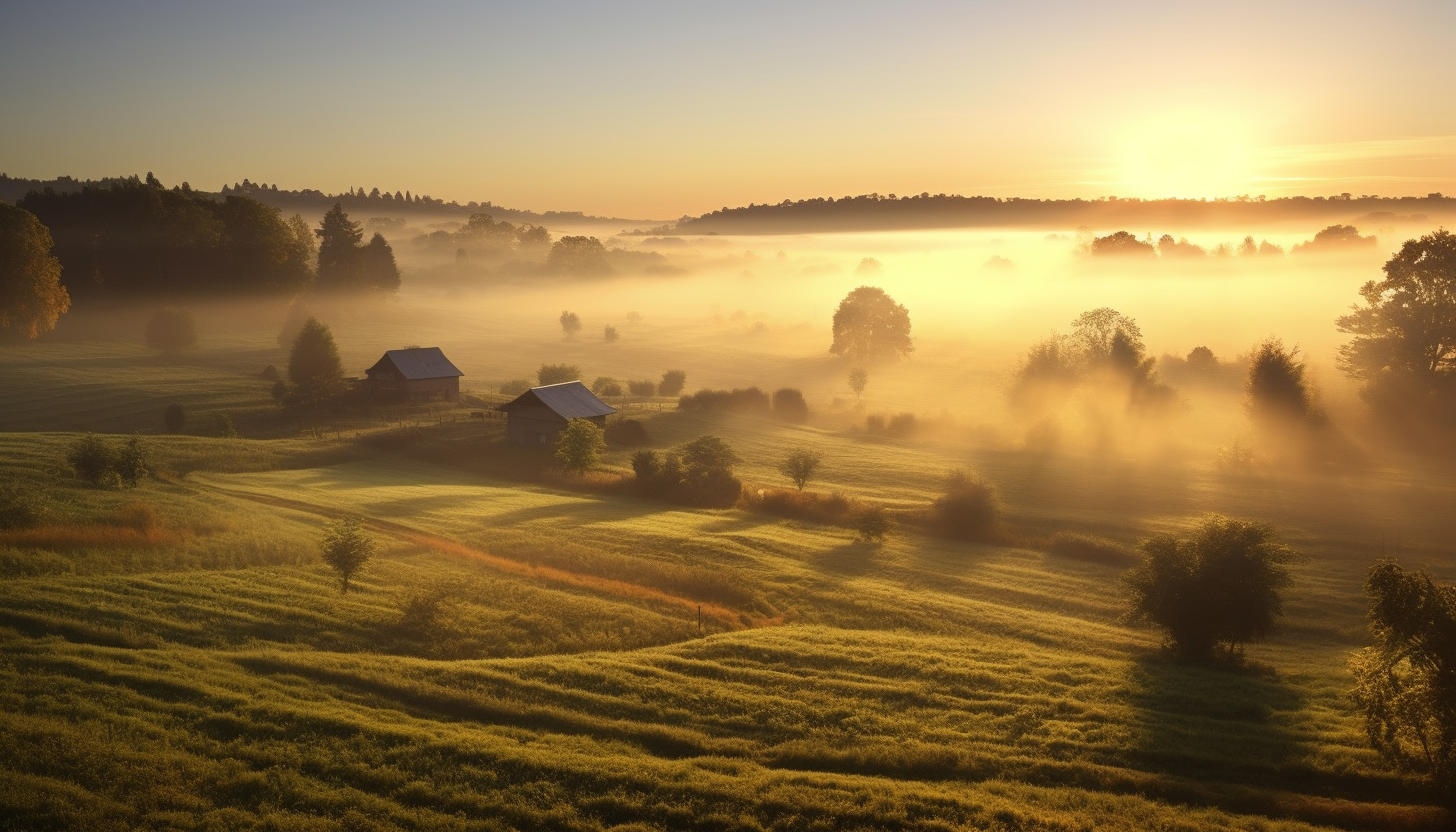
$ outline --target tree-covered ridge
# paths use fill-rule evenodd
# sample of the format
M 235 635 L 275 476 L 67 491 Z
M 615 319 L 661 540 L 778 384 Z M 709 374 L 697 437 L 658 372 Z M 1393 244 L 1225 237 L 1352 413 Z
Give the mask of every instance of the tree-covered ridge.
M 1094 199 L 1045 199 L 926 193 L 906 196 L 872 194 L 840 197 L 821 197 L 722 209 L 652 230 L 652 233 L 771 233 L 776 230 L 810 231 L 1036 225 L 1044 227 L 1074 227 L 1080 225 L 1103 228 L 1140 224 L 1186 227 L 1205 225 L 1252 224 L 1293 220 L 1423 221 L 1456 215 L 1456 198 L 1433 193 L 1423 197 L 1381 197 L 1373 195 L 1300 196 L 1272 198 L 1244 196 L 1210 199 L 1142 199 L 1111 196 Z
M 149 174 L 145 181 L 135 177 L 102 185 L 87 185 L 74 192 L 62 193 L 50 189 L 25 195 L 18 206 L 34 214 L 51 232 L 67 288 L 77 300 L 162 296 L 174 297 L 298 292 L 311 284 L 314 249 L 312 232 L 300 217 L 285 219 L 279 210 L 244 196 L 229 196 L 220 200 L 182 185 L 168 189 Z

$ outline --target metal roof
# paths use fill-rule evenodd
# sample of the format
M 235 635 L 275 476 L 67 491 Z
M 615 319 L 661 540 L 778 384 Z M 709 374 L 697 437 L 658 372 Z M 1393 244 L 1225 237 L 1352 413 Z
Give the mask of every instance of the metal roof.
M 518 406 L 544 406 L 566 419 L 599 417 L 616 413 L 616 409 L 603 402 L 579 381 L 573 381 L 533 388 L 510 402 L 499 406 L 499 410 L 508 411 Z
M 379 369 L 386 361 L 391 362 L 401 376 L 408 380 L 415 380 L 463 376 L 463 373 L 452 364 L 438 347 L 389 350 L 367 373 L 372 373 Z

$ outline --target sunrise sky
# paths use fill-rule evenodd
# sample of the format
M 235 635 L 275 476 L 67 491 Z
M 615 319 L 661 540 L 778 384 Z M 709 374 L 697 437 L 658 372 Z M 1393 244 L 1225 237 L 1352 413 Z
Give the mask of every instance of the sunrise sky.
M 510 207 L 665 220 L 731 205 L 867 193 L 951 193 L 1038 197 L 1456 193 L 1456 4 L 1446 0 L 1176 3 L 1129 2 L 659 3 L 78 2 L 55 0 L 7 7 L 0 33 L 0 171 L 19 177 L 97 177 L 154 171 L 163 182 L 212 190 L 244 178 L 288 188 L 409 190 L 448 200 L 488 200 Z

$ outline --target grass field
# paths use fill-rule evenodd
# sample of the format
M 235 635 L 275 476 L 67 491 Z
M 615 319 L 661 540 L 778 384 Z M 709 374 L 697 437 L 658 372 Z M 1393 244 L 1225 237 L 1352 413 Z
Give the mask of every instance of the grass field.
M 516 474 L 497 424 L 438 409 L 287 417 L 273 406 L 257 370 L 281 357 L 261 327 L 165 362 L 116 340 L 62 340 L 0 352 L 0 384 L 29 393 L 0 416 L 5 485 L 46 496 L 39 525 L 0 533 L 0 827 L 18 829 L 920 829 L 1436 829 L 1450 821 L 1422 784 L 1397 777 L 1369 748 L 1347 695 L 1346 654 L 1364 643 L 1363 573 L 1381 553 L 1396 553 L 1450 581 L 1452 484 L 1439 468 L 1356 461 L 1308 471 L 1268 466 L 1237 474 L 1220 470 L 1197 442 L 1175 455 L 1036 452 L 1005 441 L 970 442 L 973 418 L 903 441 L 866 434 L 851 404 L 804 427 L 748 417 L 635 410 L 659 450 L 711 432 L 733 445 L 748 489 L 787 487 L 775 464 L 794 446 L 819 449 L 825 461 L 808 488 L 911 511 L 933 500 L 948 469 L 964 468 L 996 484 L 1005 507 L 1005 543 L 959 543 L 901 529 L 879 545 L 856 542 L 852 531 L 738 509 L 690 509 L 635 496 L 610 481 L 629 470 L 630 449 L 610 449 L 594 486 Z M 1128 545 L 1212 511 L 1272 521 L 1299 551 L 1283 631 L 1232 668 L 1186 666 L 1162 651 L 1157 634 L 1121 624 L 1120 565 L 1053 557 L 1045 544 L 1058 531 L 1098 534 Z M 69 474 L 65 451 L 80 430 L 145 436 L 160 476 L 129 490 L 94 489 Z M 382 548 L 345 596 L 317 553 L 322 524 L 343 514 L 360 517 Z M 160 408 L 175 400 L 194 413 L 230 412 L 244 438 L 160 434 Z M 658 345 L 617 375 L 644 376 L 672 350 Z M 728 349 L 703 376 L 728 379 L 741 354 Z

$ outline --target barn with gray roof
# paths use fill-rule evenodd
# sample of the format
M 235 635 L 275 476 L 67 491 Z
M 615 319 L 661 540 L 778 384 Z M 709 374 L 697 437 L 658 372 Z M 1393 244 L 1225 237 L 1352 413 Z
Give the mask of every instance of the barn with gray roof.
M 497 409 L 507 414 L 507 438 L 523 445 L 552 445 L 571 419 L 587 419 L 604 428 L 607 416 L 618 412 L 595 395 L 579 380 L 533 388 Z
M 420 348 L 387 350 L 382 358 L 366 371 L 365 387 L 375 399 L 390 401 L 417 401 L 440 400 L 455 402 L 459 400 L 459 380 L 464 374 L 452 364 L 438 347 Z

